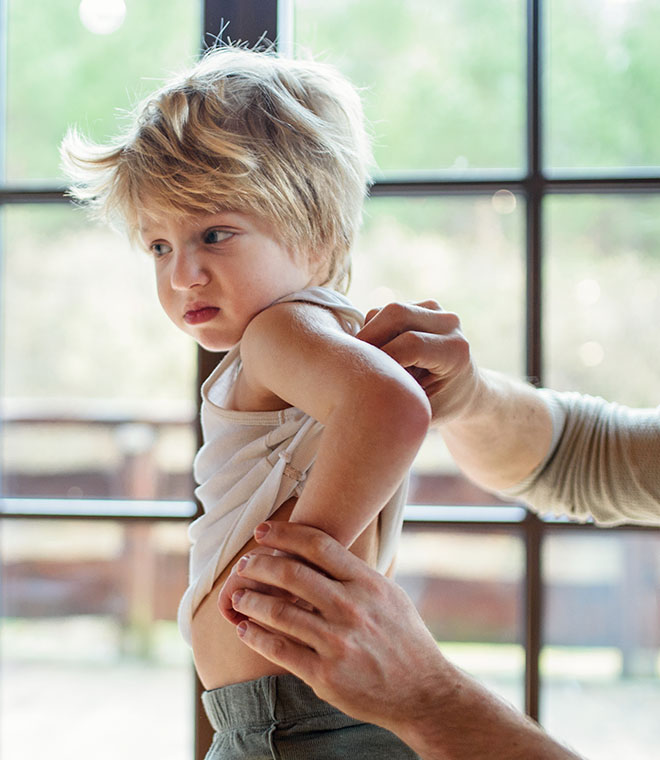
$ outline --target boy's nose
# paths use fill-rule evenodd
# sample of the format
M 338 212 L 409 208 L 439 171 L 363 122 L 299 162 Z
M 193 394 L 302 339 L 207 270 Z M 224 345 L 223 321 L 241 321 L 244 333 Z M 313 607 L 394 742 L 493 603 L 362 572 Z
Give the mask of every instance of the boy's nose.
M 173 288 L 177 290 L 186 290 L 196 286 L 207 284 L 209 280 L 208 275 L 201 259 L 194 251 L 188 249 L 175 253 L 174 260 L 171 272 L 171 283 Z

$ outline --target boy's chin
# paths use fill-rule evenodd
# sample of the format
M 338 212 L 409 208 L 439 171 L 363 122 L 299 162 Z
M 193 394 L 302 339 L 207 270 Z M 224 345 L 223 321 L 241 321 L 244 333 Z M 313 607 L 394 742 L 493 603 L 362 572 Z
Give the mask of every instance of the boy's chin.
M 231 349 L 234 344 L 219 343 L 210 341 L 204 341 L 196 340 L 197 344 L 206 351 L 213 353 L 220 353 L 225 352 Z
M 240 335 L 235 342 L 231 340 L 231 336 L 203 334 L 200 330 L 194 331 L 187 329 L 182 330 L 196 342 L 198 346 L 207 351 L 214 353 L 221 353 L 230 350 L 234 345 L 240 341 Z

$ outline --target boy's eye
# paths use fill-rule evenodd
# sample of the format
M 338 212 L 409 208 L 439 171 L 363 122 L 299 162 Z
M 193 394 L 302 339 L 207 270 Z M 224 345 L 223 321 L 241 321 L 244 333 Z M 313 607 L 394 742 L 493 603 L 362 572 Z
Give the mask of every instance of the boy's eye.
M 227 239 L 233 235 L 233 233 L 226 230 L 218 229 L 209 230 L 205 233 L 204 242 L 208 244 L 213 244 L 222 242 Z
M 170 246 L 165 243 L 153 243 L 150 247 L 151 251 L 156 258 L 158 258 L 168 253 L 172 250 Z

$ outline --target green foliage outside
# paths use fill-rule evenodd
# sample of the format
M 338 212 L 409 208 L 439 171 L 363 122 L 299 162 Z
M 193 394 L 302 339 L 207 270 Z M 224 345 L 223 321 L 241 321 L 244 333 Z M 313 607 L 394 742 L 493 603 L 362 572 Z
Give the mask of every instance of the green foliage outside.
M 660 132 L 658 128 L 659 109 L 657 96 L 660 53 L 658 46 L 658 30 L 660 26 L 660 4 L 655 0 L 635 0 L 628 2 L 612 0 L 546 0 L 544 20 L 549 41 L 545 48 L 547 125 L 546 132 L 546 156 L 549 167 L 660 167 Z
M 197 55 L 202 43 L 200 4 L 194 0 L 128 0 L 126 19 L 118 31 L 108 35 L 93 34 L 84 27 L 78 16 L 78 2 L 71 0 L 8 0 L 8 51 L 6 180 L 12 184 L 26 180 L 53 180 L 60 177 L 58 146 L 68 127 L 76 123 L 85 134 L 96 140 L 106 140 L 116 135 L 118 118 L 138 100 L 152 90 L 167 76 Z
M 521 0 L 500 0 L 491 3 L 480 0 L 418 0 L 409 3 L 398 0 L 341 0 L 331 3 L 320 0 L 297 0 L 296 6 L 296 41 L 302 54 L 307 51 L 340 67 L 351 80 L 364 89 L 365 108 L 375 136 L 375 157 L 381 171 L 488 168 L 521 168 L 524 160 L 524 81 L 525 3 Z

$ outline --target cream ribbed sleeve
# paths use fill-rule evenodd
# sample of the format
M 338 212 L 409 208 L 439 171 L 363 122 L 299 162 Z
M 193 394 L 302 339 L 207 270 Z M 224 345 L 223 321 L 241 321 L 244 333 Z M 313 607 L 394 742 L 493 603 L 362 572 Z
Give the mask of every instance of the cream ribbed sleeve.
M 627 523 L 660 525 L 660 409 L 633 409 L 585 395 L 541 390 L 552 411 L 554 432 L 553 445 L 544 462 L 524 481 L 502 493 L 506 498 L 520 498 L 536 512 L 564 515 L 583 522 L 592 517 L 597 523 L 608 525 Z

